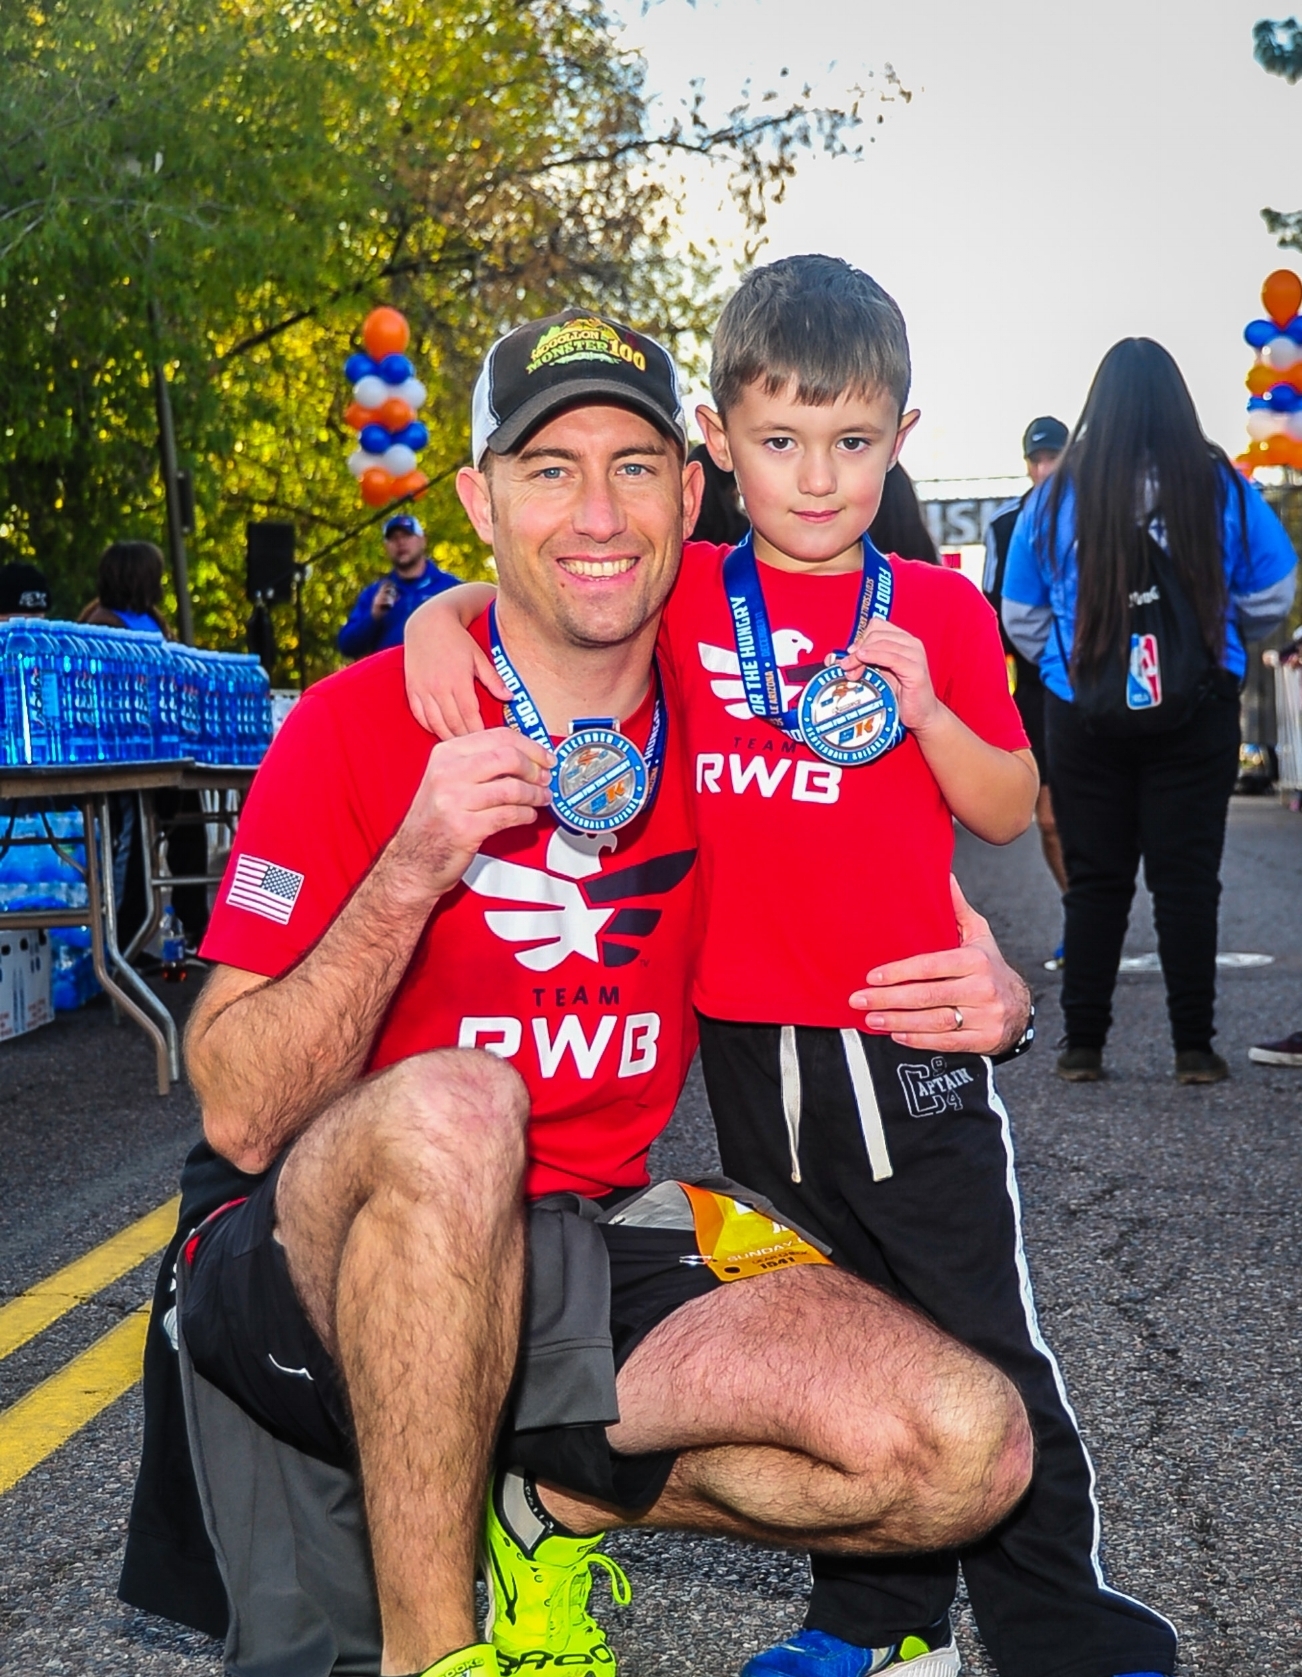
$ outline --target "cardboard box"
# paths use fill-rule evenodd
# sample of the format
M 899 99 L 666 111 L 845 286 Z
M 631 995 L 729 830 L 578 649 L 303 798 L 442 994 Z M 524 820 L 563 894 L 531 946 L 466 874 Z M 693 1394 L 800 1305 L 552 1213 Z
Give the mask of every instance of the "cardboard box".
M 51 953 L 46 933 L 42 931 L 9 931 L 0 924 L 0 1041 L 21 1035 L 51 1022 L 54 1016 L 51 995 Z

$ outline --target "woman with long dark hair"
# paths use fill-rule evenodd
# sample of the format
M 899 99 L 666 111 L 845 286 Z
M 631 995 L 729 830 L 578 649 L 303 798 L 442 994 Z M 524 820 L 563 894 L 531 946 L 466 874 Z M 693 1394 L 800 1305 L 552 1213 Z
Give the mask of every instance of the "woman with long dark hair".
M 156 545 L 145 540 L 129 539 L 112 542 L 100 556 L 98 571 L 98 594 L 81 612 L 78 622 L 172 637 L 162 613 L 164 557 Z
M 1238 769 L 1239 688 L 1246 664 L 1244 642 L 1267 634 L 1287 613 L 1294 594 L 1296 559 L 1284 529 L 1256 489 L 1244 483 L 1221 450 L 1204 436 L 1189 391 L 1171 355 L 1149 338 L 1121 340 L 1103 358 L 1059 470 L 1032 496 L 1013 534 L 1004 581 L 1003 622 L 1013 642 L 1040 667 L 1045 686 L 1049 779 L 1068 872 L 1062 999 L 1067 1041 L 1057 1071 L 1070 1081 L 1100 1078 L 1115 983 L 1140 859 L 1152 898 L 1179 1082 L 1219 1082 L 1229 1069 L 1212 1050 L 1219 874 L 1227 809 Z
M 886 474 L 880 506 L 868 533 L 879 552 L 936 564 L 940 563 L 939 554 L 924 519 L 913 481 L 902 465 L 896 463 Z

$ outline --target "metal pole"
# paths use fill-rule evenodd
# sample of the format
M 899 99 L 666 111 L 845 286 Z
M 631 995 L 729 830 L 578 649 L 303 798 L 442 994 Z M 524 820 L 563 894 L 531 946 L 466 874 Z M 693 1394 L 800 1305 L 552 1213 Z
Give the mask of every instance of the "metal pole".
M 189 646 L 194 644 L 193 618 L 188 582 L 188 570 L 170 391 L 165 369 L 161 361 L 154 367 L 154 388 L 158 422 L 160 462 L 165 491 L 169 550 L 178 610 L 178 628 L 181 641 Z
M 296 565 L 294 594 L 295 598 L 296 629 L 298 642 L 298 672 L 300 693 L 306 690 L 305 615 L 303 597 L 306 567 L 302 565 Z

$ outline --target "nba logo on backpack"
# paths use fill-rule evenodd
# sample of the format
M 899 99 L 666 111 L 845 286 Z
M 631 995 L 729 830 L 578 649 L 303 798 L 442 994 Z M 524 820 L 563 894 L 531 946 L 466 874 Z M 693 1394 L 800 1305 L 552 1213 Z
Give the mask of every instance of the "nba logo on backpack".
M 1127 707 L 1132 710 L 1150 709 L 1162 703 L 1161 673 L 1157 637 L 1149 634 L 1131 634 L 1126 699 Z

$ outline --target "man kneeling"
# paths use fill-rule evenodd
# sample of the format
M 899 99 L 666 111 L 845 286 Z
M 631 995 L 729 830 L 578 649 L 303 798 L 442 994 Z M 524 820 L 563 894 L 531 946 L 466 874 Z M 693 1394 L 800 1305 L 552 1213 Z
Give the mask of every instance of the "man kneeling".
M 1027 1486 L 1032 1450 L 1022 1402 L 1003 1375 L 899 1302 L 831 1266 L 814 1244 L 770 1219 L 738 1185 L 646 1187 L 646 1152 L 672 1114 L 694 1046 L 687 980 L 693 945 L 695 851 L 670 671 L 654 667 L 655 631 L 700 494 L 699 466 L 686 466 L 673 363 L 654 341 L 608 323 L 562 317 L 567 352 L 487 368 L 463 499 L 499 566 L 499 602 L 474 631 L 516 698 L 487 731 L 432 747 L 405 704 L 401 652 L 381 654 L 311 689 L 285 725 L 252 790 L 204 952 L 221 963 L 197 1004 L 187 1048 L 209 1143 L 232 1166 L 230 1193 L 187 1246 L 181 1327 L 196 1368 L 277 1436 L 324 1460 L 360 1468 L 381 1614 L 384 1674 L 610 1669 L 610 1650 L 582 1607 L 597 1532 L 617 1523 L 718 1533 L 827 1552 L 882 1553 L 947 1548 L 973 1540 L 1007 1513 Z M 493 1644 L 476 1641 L 473 1579 L 492 1473 L 486 1544 L 494 1601 Z M 579 1612 L 547 1623 L 558 1589 Z

